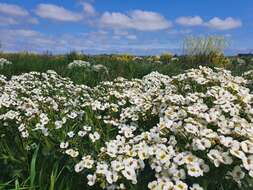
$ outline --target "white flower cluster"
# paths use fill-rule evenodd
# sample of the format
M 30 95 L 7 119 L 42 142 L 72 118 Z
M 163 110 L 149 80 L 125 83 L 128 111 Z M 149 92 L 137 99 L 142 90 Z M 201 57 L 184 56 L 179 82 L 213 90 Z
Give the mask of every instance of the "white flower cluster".
M 69 79 L 63 78 L 58 75 L 53 71 L 49 71 L 46 73 L 42 73 L 34 72 L 23 74 L 19 76 L 14 76 L 9 80 L 2 76 L 0 76 L 0 123 L 4 123 L 5 126 L 11 126 L 16 125 L 22 137 L 28 140 L 30 136 L 35 137 L 41 133 L 45 136 L 53 136 L 57 138 L 56 132 L 66 135 L 68 134 L 64 130 L 65 126 L 71 127 L 77 123 L 84 113 L 80 106 L 84 99 L 89 97 L 87 92 L 89 88 L 83 85 L 75 85 Z M 55 139 L 59 141 L 61 139 Z
M 253 70 L 249 70 L 245 72 L 242 74 L 243 77 L 248 80 L 248 82 L 247 80 L 248 84 L 252 84 L 253 82 Z
M 99 72 L 100 71 L 104 71 L 104 72 L 108 73 L 108 71 L 107 67 L 103 66 L 105 65 L 100 64 L 96 64 L 94 65 L 89 63 L 89 62 L 81 60 L 74 60 L 74 61 L 68 64 L 68 68 L 71 69 L 80 67 L 92 70 L 93 71 Z
M 85 86 L 74 85 L 67 79 L 62 78 L 52 72 L 40 74 L 36 73 L 25 74 L 6 81 L 5 77 L 0 77 L 0 122 L 7 123 L 14 120 L 17 124 L 19 130 L 25 139 L 30 135 L 36 136 L 38 131 L 46 136 L 53 137 L 61 152 L 68 155 L 75 165 L 74 169 L 78 173 L 87 175 L 88 185 L 99 184 L 101 188 L 114 189 L 129 189 L 141 180 L 142 175 L 149 175 L 148 188 L 152 190 L 202 190 L 211 176 L 233 181 L 240 186 L 245 178 L 253 177 L 253 95 L 246 86 L 248 81 L 242 77 L 233 77 L 229 71 L 218 69 L 214 70 L 204 67 L 197 69 L 191 69 L 182 74 L 171 77 L 154 72 L 140 79 L 127 80 L 123 78 L 118 78 L 111 82 L 103 82 L 98 86 L 91 89 Z
M 9 65 L 11 65 L 13 63 L 4 58 L 0 58 L 0 68 L 1 70 L 4 66 Z
M 84 68 L 92 66 L 91 65 L 89 62 L 81 60 L 74 60 L 74 61 L 68 64 L 68 68 L 71 69 L 77 67 L 83 67 Z

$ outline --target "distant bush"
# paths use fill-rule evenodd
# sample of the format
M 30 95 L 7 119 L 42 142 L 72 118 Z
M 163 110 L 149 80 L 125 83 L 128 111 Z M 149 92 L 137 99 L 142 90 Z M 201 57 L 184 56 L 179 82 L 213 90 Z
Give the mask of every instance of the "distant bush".
M 183 60 L 184 64 L 190 64 L 190 66 L 194 66 L 203 65 L 226 67 L 230 62 L 224 55 L 224 50 L 227 46 L 228 48 L 228 43 L 226 39 L 223 37 L 218 36 L 196 37 L 191 36 L 186 38 L 185 39 L 183 45 L 183 53 L 185 56 Z
M 117 61 L 126 62 L 133 61 L 134 60 L 134 56 L 127 54 L 122 54 L 120 55 L 115 55 L 113 56 L 115 60 L 116 59 Z
M 166 64 L 170 63 L 173 57 L 174 56 L 170 53 L 163 53 L 162 55 L 161 53 L 160 60 L 161 62 L 165 64 Z

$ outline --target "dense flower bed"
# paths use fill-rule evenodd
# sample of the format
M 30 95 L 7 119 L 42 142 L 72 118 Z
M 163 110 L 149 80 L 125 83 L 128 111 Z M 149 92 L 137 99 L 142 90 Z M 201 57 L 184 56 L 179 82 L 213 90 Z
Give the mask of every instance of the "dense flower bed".
M 4 127 L 15 128 L 26 144 L 27 150 L 31 150 L 39 144 L 46 142 L 54 144 L 56 150 L 68 155 L 74 166 L 74 170 L 87 178 L 87 183 L 91 186 L 98 184 L 101 188 L 114 189 L 129 189 L 143 180 L 144 176 L 148 179 L 147 188 L 154 190 L 187 190 L 202 190 L 215 185 L 217 181 L 233 186 L 244 187 L 253 175 L 253 96 L 247 86 L 250 82 L 244 77 L 233 77 L 230 72 L 225 70 L 202 67 L 198 69 L 191 69 L 182 74 L 171 77 L 154 72 L 140 79 L 127 80 L 123 78 L 118 78 L 111 82 L 104 82 L 93 88 L 82 85 L 75 85 L 69 79 L 63 78 L 52 71 L 45 73 L 30 73 L 13 77 L 8 81 L 4 76 L 0 76 L 0 123 Z

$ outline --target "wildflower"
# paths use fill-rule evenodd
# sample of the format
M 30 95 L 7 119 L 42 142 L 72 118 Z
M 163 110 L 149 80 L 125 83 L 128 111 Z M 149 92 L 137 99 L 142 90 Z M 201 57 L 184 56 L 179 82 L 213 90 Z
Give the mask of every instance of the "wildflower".
M 175 190 L 187 190 L 188 188 L 187 184 L 186 184 L 181 181 L 177 181 L 175 186 L 174 187 Z
M 78 134 L 78 136 L 83 137 L 88 133 L 85 131 L 79 131 Z
M 63 149 L 68 148 L 69 144 L 68 142 L 61 142 L 60 147 L 61 148 Z
M 74 158 L 78 156 L 79 154 L 79 152 L 74 150 L 75 149 L 68 149 L 64 152 Z
M 252 142 L 248 140 L 241 142 L 241 146 L 242 150 L 246 153 L 253 153 L 253 142 Z
M 193 184 L 191 188 L 190 186 L 190 190 L 205 190 L 198 184 Z
M 55 125 L 56 129 L 58 129 L 62 128 L 63 124 L 63 122 L 61 121 L 55 121 Z
M 158 190 L 158 182 L 157 181 L 153 181 L 148 184 L 148 188 L 151 190 Z
M 123 176 L 127 179 L 132 181 L 134 185 L 135 184 L 137 183 L 136 174 L 134 169 L 130 167 L 128 167 L 123 170 L 122 171 Z
M 246 157 L 245 157 L 242 159 L 243 165 L 246 170 L 253 170 L 253 155 L 250 156 Z
M 73 131 L 68 132 L 67 134 L 69 138 L 73 138 L 75 134 Z
M 93 186 L 95 184 L 96 180 L 96 175 L 93 175 L 89 174 L 88 176 L 87 174 L 88 184 L 89 186 Z
M 242 170 L 240 166 L 235 166 L 233 170 L 231 170 L 233 171 L 229 173 L 236 182 L 241 182 L 239 181 L 245 177 L 245 174 Z
M 89 134 L 89 138 L 90 138 L 92 142 L 94 142 L 100 139 L 100 136 L 98 132 L 94 132 L 93 134 Z
M 198 164 L 190 164 L 192 165 L 187 165 L 188 175 L 195 177 L 203 176 L 203 172 L 201 168 L 200 168 Z

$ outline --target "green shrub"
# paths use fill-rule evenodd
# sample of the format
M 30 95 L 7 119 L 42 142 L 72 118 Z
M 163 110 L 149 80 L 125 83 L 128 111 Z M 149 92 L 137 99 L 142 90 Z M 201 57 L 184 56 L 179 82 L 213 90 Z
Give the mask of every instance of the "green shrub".
M 165 64 L 166 64 L 170 63 L 173 56 L 171 53 L 164 53 L 160 55 L 160 61 L 164 63 Z
M 190 36 L 190 37 L 185 38 L 184 42 L 183 43 L 183 54 L 185 55 L 183 60 L 182 61 L 183 64 L 187 64 L 191 65 L 188 67 L 195 67 L 201 65 L 210 66 L 214 66 L 227 67 L 230 63 L 230 62 L 224 55 L 224 49 L 228 46 L 228 42 L 222 37 L 217 36 L 197 37 Z

